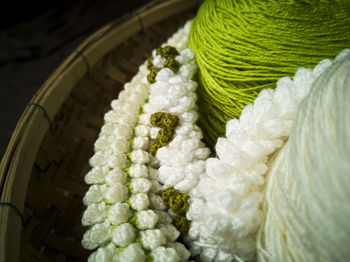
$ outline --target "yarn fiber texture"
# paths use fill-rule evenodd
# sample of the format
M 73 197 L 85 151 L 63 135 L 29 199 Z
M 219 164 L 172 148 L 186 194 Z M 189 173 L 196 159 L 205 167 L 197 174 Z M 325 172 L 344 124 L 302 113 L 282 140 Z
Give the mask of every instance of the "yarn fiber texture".
M 350 105 L 349 101 L 350 93 L 350 49 L 343 52 L 335 59 L 336 63 L 325 71 L 314 83 L 309 95 L 305 99 L 299 107 L 289 140 L 275 160 L 269 173 L 264 204 L 265 221 L 260 229 L 257 245 L 258 249 L 258 260 L 271 262 L 284 261 L 303 261 L 307 262 L 322 261 L 348 261 L 350 256 L 349 244 L 350 240 L 350 160 Z
M 266 183 L 265 178 L 270 160 L 281 148 L 289 137 L 292 124 L 296 116 L 297 109 L 302 100 L 307 96 L 314 80 L 333 63 L 330 59 L 323 59 L 314 69 L 299 68 L 293 78 L 287 77 L 280 78 L 275 89 L 265 89 L 260 92 L 253 104 L 248 104 L 243 110 L 239 119 L 231 119 L 226 126 L 226 138 L 219 138 L 216 147 L 217 158 L 207 158 L 205 172 L 207 176 L 201 176 L 198 186 L 191 193 L 190 207 L 187 216 L 192 221 L 188 236 L 191 240 L 190 246 L 193 253 L 198 254 L 203 261 L 235 261 L 239 259 L 246 261 L 255 261 L 256 253 L 256 237 L 263 218 L 265 214 L 262 209 L 263 195 Z
M 239 118 L 241 111 L 247 104 L 252 103 L 260 91 L 267 88 L 274 88 L 278 79 L 285 76 L 293 76 L 298 67 L 312 68 L 324 58 L 333 57 L 343 49 L 350 46 L 350 0 L 345 0 L 207 0 L 202 5 L 191 26 L 189 46 L 195 53 L 195 57 L 199 68 L 198 81 L 199 126 L 203 129 L 205 141 L 212 149 L 217 139 L 225 134 L 225 126 L 228 120 L 234 118 Z

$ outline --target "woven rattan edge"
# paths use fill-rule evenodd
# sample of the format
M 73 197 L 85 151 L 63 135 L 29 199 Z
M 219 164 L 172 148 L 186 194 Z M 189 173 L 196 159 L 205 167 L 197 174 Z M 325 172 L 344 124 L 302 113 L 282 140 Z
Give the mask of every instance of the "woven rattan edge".
M 42 112 L 33 107 L 28 107 L 22 115 L 17 125 L 4 156 L 0 164 L 0 176 L 1 202 L 12 202 L 20 211 L 23 211 L 27 185 L 36 155 L 43 138 L 49 128 L 49 124 Z M 31 101 L 40 105 L 45 108 L 49 117 L 53 119 L 60 107 L 67 97 L 72 89 L 82 76 L 87 72 L 87 68 L 83 59 L 75 53 L 67 58 L 45 83 Z M 114 47 L 141 30 L 139 22 L 139 18 L 130 13 L 129 18 L 124 18 L 108 25 L 91 36 L 77 49 L 84 54 L 91 67 L 95 64 L 98 59 L 113 49 Z M 14 211 L 8 208 L 2 208 L 0 214 L 0 230 L 1 234 L 0 239 L 0 261 L 18 261 L 19 257 L 19 251 L 21 227 L 21 221 Z M 178 0 L 165 1 L 155 1 L 143 8 L 138 13 L 142 20 L 145 28 L 150 26 L 167 18 L 189 9 L 194 8 L 198 5 L 198 1 Z

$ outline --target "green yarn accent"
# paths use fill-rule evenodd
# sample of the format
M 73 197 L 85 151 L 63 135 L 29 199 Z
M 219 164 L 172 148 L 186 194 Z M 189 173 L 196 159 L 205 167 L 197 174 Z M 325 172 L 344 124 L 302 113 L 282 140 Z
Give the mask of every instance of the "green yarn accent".
M 165 47 L 157 48 L 156 51 L 156 55 L 161 55 L 161 56 L 166 58 L 169 57 L 174 58 L 179 55 L 179 53 L 175 47 L 169 46 L 163 46 Z
M 158 140 L 161 146 L 168 145 L 166 144 L 170 143 L 173 138 L 174 132 L 175 131 L 171 128 L 167 127 L 160 129 L 157 135 L 156 140 Z
M 130 199 L 129 199 L 125 201 L 126 205 L 127 203 L 129 207 L 132 208 L 132 206 L 130 200 Z M 131 194 L 130 193 L 129 198 L 130 198 Z
M 179 123 L 179 118 L 177 115 L 169 113 L 161 112 L 156 112 L 151 115 L 150 123 L 154 126 L 159 127 L 164 127 L 175 128 Z
M 156 154 L 157 150 L 161 147 L 163 146 L 158 142 L 156 142 L 154 143 L 150 146 L 150 152 L 154 157 Z
M 156 49 L 156 55 L 160 55 L 164 58 L 166 59 L 164 65 L 164 66 L 170 69 L 175 73 L 179 71 L 180 65 L 175 59 L 175 57 L 179 55 L 179 52 L 174 47 L 170 46 L 167 46 Z M 147 62 L 147 69 L 151 72 L 147 75 L 147 79 L 150 84 L 152 84 L 156 82 L 155 80 L 156 76 L 158 73 L 162 68 L 158 68 L 153 65 L 153 58 L 150 58 Z
M 162 127 L 163 125 L 163 118 L 165 113 L 163 112 L 156 112 L 151 115 L 150 121 L 151 125 L 155 126 L 156 127 Z
M 158 133 L 156 139 L 156 140 L 150 147 L 150 153 L 154 156 L 155 156 L 157 151 L 160 147 L 165 146 L 171 142 L 174 136 L 175 130 L 175 129 L 179 123 L 180 120 L 178 116 L 174 114 L 163 112 L 156 112 L 151 115 L 150 121 L 151 125 L 162 128 Z
M 139 224 L 137 220 L 137 219 L 136 215 L 133 215 L 129 220 L 128 222 L 135 227 L 138 228 Z
M 121 247 L 116 250 L 116 254 L 119 255 L 122 251 L 126 249 L 126 247 Z
M 180 216 L 183 215 L 188 211 L 189 206 L 188 202 L 189 198 L 188 194 L 182 193 L 178 190 L 171 188 L 166 188 L 166 189 L 162 191 L 162 196 L 163 202 L 169 206 L 173 213 L 174 213 Z
M 128 179 L 128 181 L 124 184 L 129 190 L 131 193 L 133 190 L 133 189 L 130 183 L 130 179 Z M 129 176 L 129 173 L 128 174 Z
M 197 89 L 199 114 L 199 125 L 203 130 L 205 141 L 209 146 L 213 147 L 219 137 L 225 135 L 225 126 L 228 120 L 240 117 L 242 109 L 248 104 L 253 102 L 260 91 L 267 88 L 275 88 L 277 79 L 286 76 L 293 76 L 299 67 L 312 68 L 323 59 L 332 58 L 343 49 L 350 46 L 350 0 L 207 0 L 202 5 L 192 23 L 189 42 L 189 46 L 195 53 L 195 59 L 198 65 L 199 71 L 198 77 L 199 85 Z
M 180 67 L 180 64 L 173 58 L 172 57 L 168 57 L 165 62 L 164 65 L 164 67 L 166 67 L 170 69 L 174 72 L 177 73 Z
M 162 68 L 159 68 L 153 67 L 149 74 L 147 75 L 147 79 L 150 84 L 152 84 L 156 82 L 155 77 L 156 79 L 156 76 L 161 69 Z
M 175 226 L 180 232 L 183 235 L 187 234 L 188 231 L 190 227 L 190 222 L 186 217 L 185 215 L 189 208 L 189 204 L 188 202 L 190 197 L 186 194 L 185 193 L 181 193 L 180 191 L 173 188 L 166 188 L 166 189 L 162 191 L 162 195 L 163 202 L 169 206 L 173 213 L 175 213 L 177 216 L 175 220 Z
M 168 204 L 171 197 L 177 193 L 177 192 L 178 191 L 173 188 L 165 188 L 167 189 L 163 190 L 161 195 L 162 199 L 165 204 Z
M 141 235 L 139 231 L 138 230 L 137 235 L 134 242 L 137 243 L 141 244 L 143 247 L 141 239 Z M 146 251 L 146 249 L 143 250 Z
M 177 216 L 175 220 L 175 227 L 179 230 L 182 235 L 186 235 L 188 233 L 191 223 L 185 216 Z
M 147 62 L 147 68 L 149 71 L 153 70 L 154 67 L 153 62 L 153 58 L 150 58 Z

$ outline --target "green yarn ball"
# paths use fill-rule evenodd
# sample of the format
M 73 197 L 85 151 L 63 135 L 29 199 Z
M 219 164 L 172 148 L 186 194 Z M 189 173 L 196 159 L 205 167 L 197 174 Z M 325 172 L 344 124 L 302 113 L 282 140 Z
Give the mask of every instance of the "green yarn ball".
M 350 46 L 350 0 L 284 0 L 207 0 L 202 5 L 192 23 L 189 46 L 195 53 L 196 59 L 199 69 L 198 79 L 199 83 L 198 92 L 198 101 L 200 117 L 199 124 L 204 133 L 205 141 L 211 148 L 215 145 L 217 138 L 225 135 L 225 126 L 228 120 L 234 118 L 239 118 L 241 111 L 247 104 L 252 103 L 260 91 L 267 88 L 274 88 L 277 80 L 284 76 L 293 76 L 299 67 L 313 68 L 321 59 L 334 57 L 341 50 Z

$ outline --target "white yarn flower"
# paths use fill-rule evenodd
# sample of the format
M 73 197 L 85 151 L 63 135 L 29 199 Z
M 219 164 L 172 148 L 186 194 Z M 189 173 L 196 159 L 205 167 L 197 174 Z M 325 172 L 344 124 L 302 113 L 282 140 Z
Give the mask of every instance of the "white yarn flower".
M 158 221 L 158 215 L 152 210 L 141 210 L 136 213 L 137 223 L 137 227 L 142 230 L 147 229 L 153 229 Z
M 113 205 L 112 205 L 108 211 L 108 220 L 114 225 L 118 225 L 122 223 L 127 222 L 130 216 L 130 213 L 128 204 L 124 203 L 117 203 Z
M 162 225 L 167 225 L 172 223 L 172 219 L 166 211 L 158 210 L 154 210 L 154 211 L 158 216 L 158 224 L 161 228 Z
M 179 236 L 180 236 L 180 232 L 178 231 L 174 225 L 170 224 L 166 224 L 159 227 L 159 228 L 162 232 L 166 238 L 168 243 L 174 243 Z
M 156 194 L 151 193 L 149 194 L 150 198 L 150 205 L 152 209 L 159 210 L 165 210 L 166 208 L 166 206 L 163 201 L 162 197 Z
M 86 174 L 85 179 L 85 183 L 90 184 L 96 184 L 103 183 L 104 180 L 107 174 L 109 169 L 107 165 L 102 165 L 104 166 L 97 166 L 93 168 Z
M 128 193 L 129 191 L 127 187 L 120 183 L 116 183 L 112 185 L 112 187 L 107 188 L 107 189 L 104 194 L 104 198 L 106 199 L 108 203 L 112 204 L 114 203 L 121 202 L 125 201 L 128 197 Z
M 104 194 L 107 188 L 107 186 L 105 185 L 92 185 L 84 196 L 83 201 L 85 205 L 89 205 L 93 203 L 97 203 L 101 201 L 102 201 Z
M 134 149 L 145 150 L 148 148 L 149 144 L 149 138 L 145 136 L 137 136 L 136 138 L 135 136 L 133 143 L 133 147 Z
M 175 249 L 170 247 L 167 248 L 167 247 L 160 246 L 153 250 L 152 250 L 151 254 L 151 258 L 152 258 L 154 262 L 179 262 L 180 260 L 180 258 Z
M 114 256 L 116 251 L 116 248 L 114 244 L 113 243 L 109 243 L 107 246 L 98 248 L 97 251 L 96 251 L 89 256 L 88 261 L 89 262 L 98 262 L 103 261 L 108 262 L 112 262 Z
M 89 162 L 92 167 L 101 166 L 107 163 L 108 160 L 112 153 L 111 150 L 108 150 L 104 151 L 98 151 L 90 158 Z
M 106 206 L 104 202 L 99 202 L 101 203 L 94 203 L 88 206 L 88 207 L 84 212 L 82 219 L 82 224 L 85 226 L 92 225 L 94 224 L 103 222 L 107 215 L 107 211 Z
M 127 176 L 127 174 L 120 169 L 116 168 L 118 169 L 113 169 L 108 172 L 105 178 L 105 181 L 107 185 L 112 186 L 115 184 L 122 183 L 120 184 L 125 184 Z
M 131 158 L 132 162 L 136 163 L 137 164 L 147 164 L 149 161 L 149 153 L 145 151 L 138 149 L 137 150 L 133 150 L 131 153 Z
M 145 193 L 138 193 L 132 195 L 129 200 L 130 204 L 130 205 L 133 209 L 138 211 L 147 209 L 149 207 L 150 203 L 150 201 L 148 195 Z
M 82 243 L 83 247 L 90 250 L 94 249 L 103 243 L 110 239 L 111 229 L 110 224 L 106 219 L 105 222 L 93 225 L 83 236 Z
M 133 243 L 127 247 L 117 256 L 116 257 L 115 261 L 126 262 L 132 261 L 137 262 L 142 262 L 146 261 L 147 257 L 145 253 L 140 244 L 136 243 Z
M 147 178 L 148 176 L 148 167 L 146 165 L 136 164 L 132 164 L 129 169 L 129 175 L 134 178 Z
M 126 167 L 127 161 L 127 156 L 126 158 L 125 154 L 119 153 L 114 153 L 110 155 L 108 159 L 108 166 L 111 168 L 121 168 L 121 169 Z
M 134 178 L 136 179 L 131 179 L 130 185 L 132 189 L 132 193 L 134 194 L 139 193 L 147 193 L 150 189 L 152 185 L 152 184 L 148 179 L 144 178 Z
M 143 231 L 140 232 L 141 238 L 141 242 L 143 246 L 147 249 L 152 250 L 166 243 L 166 238 L 161 230 L 157 229 L 151 229 Z
M 136 236 L 136 231 L 134 227 L 130 224 L 129 223 L 125 223 L 120 225 L 112 231 L 112 239 L 114 243 L 118 246 L 123 247 L 125 247 L 132 243 L 135 240 Z
M 190 257 L 190 253 L 187 249 L 182 243 L 176 242 L 174 243 L 168 243 L 167 246 L 173 248 L 177 253 L 179 257 L 181 262 L 188 261 L 188 260 Z

